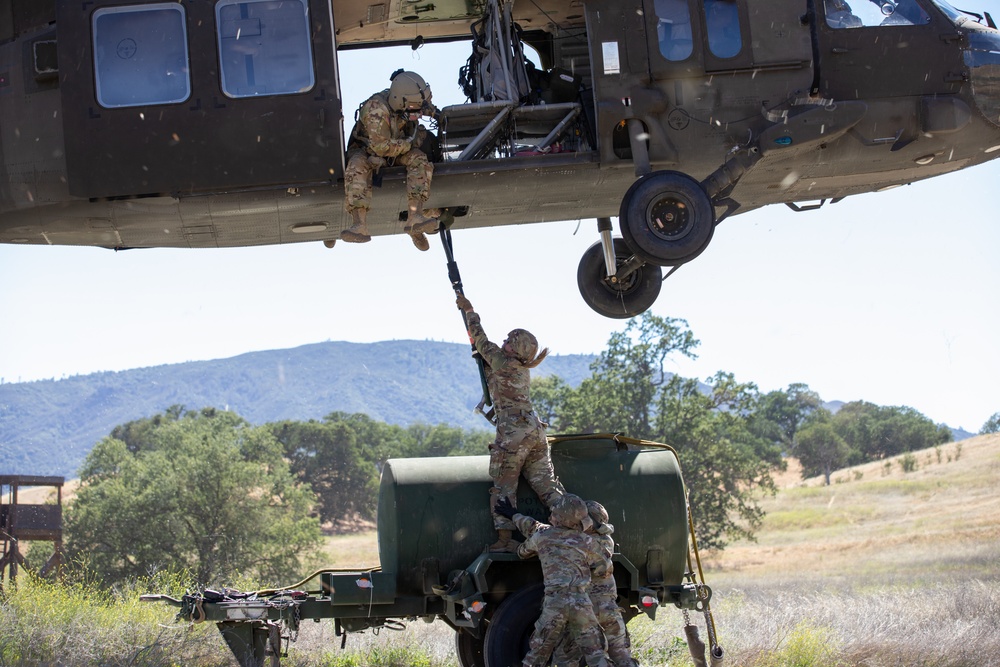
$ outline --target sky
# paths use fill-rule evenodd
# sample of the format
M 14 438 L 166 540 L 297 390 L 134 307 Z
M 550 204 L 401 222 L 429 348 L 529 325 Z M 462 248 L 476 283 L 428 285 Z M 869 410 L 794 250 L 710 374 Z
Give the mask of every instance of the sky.
M 995 162 L 881 193 L 851 197 L 816 211 L 796 213 L 784 206 L 768 207 L 724 220 L 704 254 L 669 277 L 651 313 L 685 320 L 700 343 L 697 359 L 669 358 L 666 370 L 703 379 L 721 370 L 768 391 L 804 382 L 824 399 L 913 407 L 936 422 L 976 432 L 1000 406 L 1000 212 L 992 197 L 1000 176 L 1000 162 Z M 210 359 L 326 341 L 372 342 L 397 339 L 467 342 L 460 314 L 456 309 L 440 240 L 431 236 L 431 250 L 422 254 L 402 235 L 328 249 L 319 243 L 232 249 L 154 249 L 117 252 L 95 248 L 0 245 L 0 379 L 9 383 Z M 555 354 L 600 353 L 612 332 L 623 330 L 627 322 L 600 317 L 582 301 L 575 278 L 579 258 L 599 238 L 595 220 L 572 221 L 452 232 L 465 289 L 491 337 L 499 340 L 513 327 L 527 328 Z M 467 49 L 394 49 L 382 56 L 341 55 L 346 116 L 370 93 L 388 85 L 388 73 L 401 66 L 424 74 L 440 107 L 464 101 L 455 81 Z

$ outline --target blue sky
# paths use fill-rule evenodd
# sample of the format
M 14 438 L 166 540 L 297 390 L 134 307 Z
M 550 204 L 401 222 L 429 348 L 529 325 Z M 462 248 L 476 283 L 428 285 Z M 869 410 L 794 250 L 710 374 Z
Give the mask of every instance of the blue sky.
M 668 279 L 652 312 L 686 320 L 701 343 L 698 360 L 672 359 L 667 370 L 703 378 L 723 369 L 768 391 L 804 381 L 826 400 L 857 400 L 914 407 L 938 422 L 975 431 L 1000 407 L 1000 262 L 1000 216 L 994 199 L 1000 163 L 993 163 L 878 194 L 856 196 L 814 212 L 796 213 L 778 205 L 731 218 L 720 225 L 706 253 Z M 118 253 L 98 248 L 0 246 L 0 378 L 14 382 L 232 356 L 246 352 L 332 340 L 363 342 L 402 339 L 466 341 L 447 277 L 444 253 L 435 237 L 430 252 L 417 253 L 406 236 L 377 238 L 365 246 L 340 244 L 330 251 L 318 243 L 216 250 L 135 250 Z M 492 336 L 499 339 L 512 327 L 528 328 L 555 354 L 598 353 L 624 322 L 599 317 L 582 302 L 575 282 L 578 258 L 598 237 L 594 220 L 454 231 L 455 249 L 467 292 Z M 396 66 L 417 70 L 432 84 L 438 105 L 463 101 L 455 83 L 460 55 L 396 49 L 387 57 L 359 61 L 355 53 L 343 59 L 345 116 L 369 93 L 383 86 Z

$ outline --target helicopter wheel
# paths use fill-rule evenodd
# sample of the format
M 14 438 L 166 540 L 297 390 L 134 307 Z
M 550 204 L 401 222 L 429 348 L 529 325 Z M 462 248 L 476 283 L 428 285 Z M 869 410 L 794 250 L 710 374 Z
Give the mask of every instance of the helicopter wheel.
M 578 285 L 584 301 L 596 312 L 606 317 L 620 319 L 636 316 L 649 309 L 658 297 L 662 282 L 662 273 L 659 267 L 651 264 L 644 264 L 618 283 L 611 282 L 607 277 L 602 244 L 599 240 L 585 252 L 578 267 Z M 613 241 L 617 267 L 621 267 L 633 254 L 624 240 L 616 237 Z
M 712 237 L 715 224 L 714 208 L 708 195 L 698 182 L 685 174 L 672 171 L 659 171 L 642 178 L 634 183 L 624 195 L 620 209 L 619 224 L 623 237 L 636 256 L 648 263 L 663 266 L 676 266 L 694 259 L 706 248 Z

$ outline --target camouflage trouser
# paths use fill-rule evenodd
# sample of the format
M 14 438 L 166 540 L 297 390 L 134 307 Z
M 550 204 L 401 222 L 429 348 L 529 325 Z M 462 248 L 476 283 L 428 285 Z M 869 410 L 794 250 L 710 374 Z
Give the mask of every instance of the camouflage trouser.
M 345 181 L 345 209 L 349 212 L 358 208 L 370 209 L 372 198 L 372 177 L 374 170 L 368 159 L 370 154 L 364 149 L 357 148 L 349 151 L 344 177 Z M 388 164 L 402 165 L 406 167 L 407 196 L 424 202 L 428 199 L 433 172 L 433 166 L 423 151 L 417 148 L 413 149 L 391 160 L 387 160 Z
M 633 659 L 630 648 L 630 641 L 626 630 L 626 626 L 617 603 L 617 592 L 613 585 L 598 589 L 596 584 L 592 588 L 590 597 L 595 614 L 606 639 L 608 655 L 616 667 L 636 667 L 637 663 Z M 554 651 L 553 664 L 559 667 L 576 667 L 582 658 L 582 653 L 574 641 L 569 637 L 568 633 L 564 633 L 562 640 Z
M 550 450 L 542 424 L 533 416 L 520 416 L 502 420 L 497 424 L 497 439 L 490 447 L 490 458 L 489 473 L 494 482 L 490 498 L 490 507 L 496 530 L 517 530 L 512 521 L 493 512 L 493 506 L 500 497 L 507 497 L 516 508 L 517 501 L 516 494 L 519 478 L 522 474 L 543 503 L 551 509 L 566 493 L 565 489 L 555 477 L 550 455 Z
M 556 645 L 562 637 L 565 631 L 580 649 L 588 667 L 610 667 L 607 654 L 604 649 L 604 641 L 589 596 L 581 589 L 560 588 L 555 590 L 546 590 L 541 613 L 530 639 L 528 653 L 523 660 L 522 667 L 539 667 L 547 664 Z

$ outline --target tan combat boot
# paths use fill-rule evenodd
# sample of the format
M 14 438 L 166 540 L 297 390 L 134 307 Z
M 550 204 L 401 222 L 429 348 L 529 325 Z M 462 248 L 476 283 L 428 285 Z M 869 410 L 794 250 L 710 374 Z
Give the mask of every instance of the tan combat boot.
M 411 240 L 416 248 L 421 251 L 427 251 L 429 248 L 429 242 L 425 234 L 418 232 L 408 231 Z
M 408 199 L 408 213 L 407 222 L 404 231 L 409 234 L 420 233 L 426 233 L 436 231 L 439 223 L 438 217 L 428 217 L 425 213 L 422 200 L 415 198 Z M 435 210 L 439 216 L 441 211 Z
M 352 209 L 351 213 L 354 224 L 348 229 L 341 232 L 340 238 L 346 242 L 353 243 L 365 243 L 371 240 L 366 221 L 368 210 L 364 208 Z
M 495 543 L 486 548 L 488 552 L 501 552 L 516 553 L 520 542 L 513 539 L 513 531 L 505 529 L 498 529 L 499 540 Z

